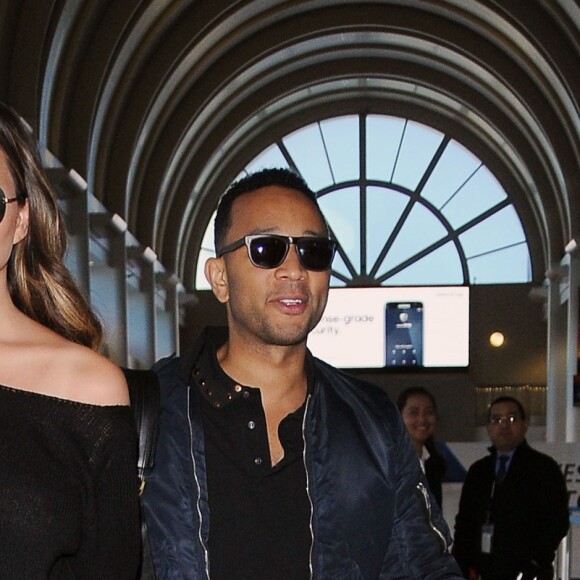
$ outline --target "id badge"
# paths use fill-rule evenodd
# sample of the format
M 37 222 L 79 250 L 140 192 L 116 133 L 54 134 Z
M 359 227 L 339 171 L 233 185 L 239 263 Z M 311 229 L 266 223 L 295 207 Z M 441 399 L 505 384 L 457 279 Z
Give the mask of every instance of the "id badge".
M 494 529 L 494 524 L 483 524 L 481 530 L 481 552 L 485 554 L 491 554 L 492 550 L 492 545 Z

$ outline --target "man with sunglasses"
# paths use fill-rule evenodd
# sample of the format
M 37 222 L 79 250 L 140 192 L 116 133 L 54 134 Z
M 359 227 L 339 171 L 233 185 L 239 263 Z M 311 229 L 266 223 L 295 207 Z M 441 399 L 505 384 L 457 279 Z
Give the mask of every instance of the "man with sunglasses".
M 533 580 L 552 580 L 555 552 L 568 529 L 568 495 L 564 478 L 557 463 L 551 458 L 531 448 L 525 438 L 528 427 L 528 421 L 523 404 L 513 397 L 501 396 L 493 401 L 488 410 L 487 430 L 492 443 L 491 454 L 473 464 L 470 468 L 463 487 L 456 522 L 453 552 L 466 577 L 487 580 Z
M 313 357 L 307 349 L 307 336 L 320 319 L 325 308 L 335 244 L 314 195 L 301 178 L 288 170 L 268 169 L 234 183 L 220 201 L 215 222 L 216 257 L 208 260 L 204 269 L 215 296 L 226 307 L 228 328 L 207 328 L 187 357 L 163 359 L 155 367 L 161 383 L 161 407 L 155 465 L 147 479 L 142 502 L 157 579 L 266 580 L 416 578 L 434 579 L 461 577 L 449 550 L 450 535 L 437 507 L 433 505 L 419 464 L 397 410 L 382 390 L 346 375 Z

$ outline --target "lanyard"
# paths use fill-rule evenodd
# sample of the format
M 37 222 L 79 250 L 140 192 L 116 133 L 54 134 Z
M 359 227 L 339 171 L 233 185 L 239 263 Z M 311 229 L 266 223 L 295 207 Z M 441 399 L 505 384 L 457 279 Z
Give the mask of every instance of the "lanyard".
M 486 510 L 486 514 L 485 523 L 490 525 L 491 521 L 491 514 L 494 497 L 496 488 L 496 484 L 495 477 L 492 483 L 490 494 L 488 505 Z

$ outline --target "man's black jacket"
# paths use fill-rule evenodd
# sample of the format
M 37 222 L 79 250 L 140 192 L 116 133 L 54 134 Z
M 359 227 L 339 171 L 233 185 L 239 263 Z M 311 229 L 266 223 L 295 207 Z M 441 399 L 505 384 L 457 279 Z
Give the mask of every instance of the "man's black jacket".
M 534 572 L 539 580 L 552 579 L 552 565 L 558 545 L 567 532 L 569 524 L 568 497 L 565 480 L 556 462 L 551 458 L 533 449 L 524 441 L 515 451 L 506 477 L 501 485 L 494 487 L 496 451 L 492 446 L 490 455 L 474 463 L 469 470 L 462 491 L 456 523 L 453 552 L 465 576 L 470 568 L 477 570 L 483 578 L 498 580 L 515 579 L 521 571 L 525 578 L 535 576 L 525 574 Z M 492 551 L 490 555 L 481 553 L 481 528 L 485 521 L 488 508 L 494 528 Z

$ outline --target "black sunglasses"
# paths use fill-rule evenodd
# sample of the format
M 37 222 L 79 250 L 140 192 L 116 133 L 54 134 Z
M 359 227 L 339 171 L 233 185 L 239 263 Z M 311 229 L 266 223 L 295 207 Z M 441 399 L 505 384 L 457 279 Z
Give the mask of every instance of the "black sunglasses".
M 288 253 L 291 244 L 295 245 L 300 262 L 305 269 L 315 271 L 322 271 L 330 269 L 334 256 L 336 245 L 335 241 L 322 237 L 307 236 L 301 237 L 294 237 L 271 234 L 258 234 L 254 235 L 247 235 L 221 249 L 216 256 L 221 257 L 225 254 L 246 245 L 250 261 L 256 267 L 266 269 L 276 268 L 283 263 Z
M 2 188 L 0 188 L 0 223 L 4 218 L 7 204 L 20 200 L 20 195 L 9 199 L 6 197 L 6 194 Z

